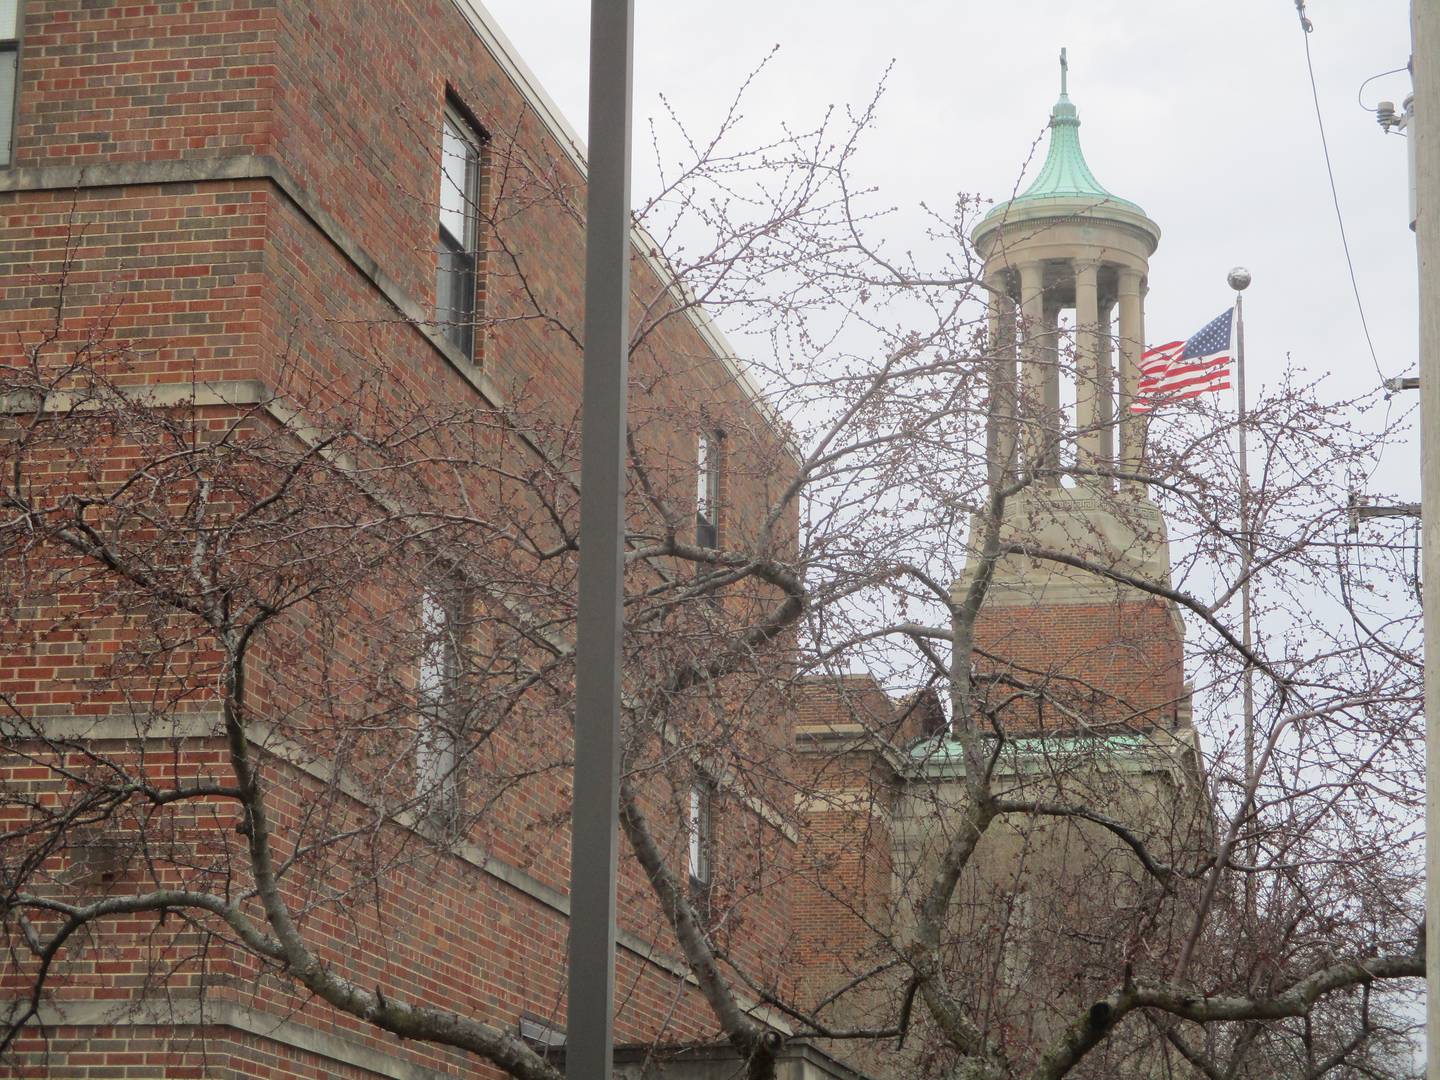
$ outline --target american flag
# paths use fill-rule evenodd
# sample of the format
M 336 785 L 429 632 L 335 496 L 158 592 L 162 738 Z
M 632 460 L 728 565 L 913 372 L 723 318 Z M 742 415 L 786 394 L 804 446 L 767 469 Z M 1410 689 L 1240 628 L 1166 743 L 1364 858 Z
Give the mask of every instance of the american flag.
M 1135 399 L 1130 406 L 1130 412 L 1145 413 L 1163 405 L 1230 388 L 1231 359 L 1229 353 L 1234 309 L 1229 309 L 1206 325 L 1186 341 L 1175 341 L 1146 350 L 1140 360 L 1140 376 Z

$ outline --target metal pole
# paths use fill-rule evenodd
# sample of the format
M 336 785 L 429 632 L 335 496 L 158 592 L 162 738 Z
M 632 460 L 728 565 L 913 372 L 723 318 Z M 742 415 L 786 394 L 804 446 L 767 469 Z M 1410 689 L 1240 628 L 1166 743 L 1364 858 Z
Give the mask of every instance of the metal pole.
M 1254 559 L 1253 539 L 1250 523 L 1250 496 L 1247 449 L 1245 363 L 1242 292 L 1250 284 L 1251 274 L 1243 268 L 1237 267 L 1230 271 L 1227 281 L 1236 292 L 1235 311 L 1239 485 L 1239 516 L 1241 547 L 1241 591 L 1242 643 L 1246 651 L 1242 680 L 1244 763 L 1247 788 L 1252 779 L 1255 766 L 1255 750 L 1253 668 L 1249 655 L 1252 648 L 1251 577 Z M 1245 874 L 1246 913 L 1250 928 L 1255 927 L 1256 901 L 1253 872 Z M 1258 847 L 1252 823 L 1250 840 L 1247 844 L 1247 863 L 1252 867 L 1258 862 Z
M 1440 203 L 1440 91 L 1440 0 L 1412 0 L 1413 118 L 1406 131 L 1415 163 L 1414 222 L 1417 244 L 1419 287 L 1419 360 L 1421 431 L 1421 483 L 1422 521 L 1440 522 L 1440 216 L 1435 212 Z M 1424 605 L 1424 672 L 1427 784 L 1426 817 L 1426 871 L 1427 1077 L 1440 1080 L 1440 603 L 1433 602 L 1440 577 L 1440 529 L 1422 527 L 1422 578 L 1429 586 L 1431 602 Z
M 628 328 L 633 0 L 592 0 L 589 107 L 579 589 L 576 637 L 575 707 L 566 1076 L 588 1080 L 609 1080 L 612 1074 L 620 749 L 619 728 L 622 655 L 625 460 L 629 333 Z

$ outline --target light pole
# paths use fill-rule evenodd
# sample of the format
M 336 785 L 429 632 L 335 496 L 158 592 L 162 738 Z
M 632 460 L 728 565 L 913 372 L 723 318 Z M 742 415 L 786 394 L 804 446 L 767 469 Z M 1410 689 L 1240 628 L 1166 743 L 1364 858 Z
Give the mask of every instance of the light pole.
M 612 1068 L 620 754 L 619 722 L 622 662 L 625 462 L 629 332 L 628 328 L 633 0 L 592 0 L 588 143 L 579 588 L 576 634 L 575 706 L 566 1075 L 573 1080 L 610 1080 Z

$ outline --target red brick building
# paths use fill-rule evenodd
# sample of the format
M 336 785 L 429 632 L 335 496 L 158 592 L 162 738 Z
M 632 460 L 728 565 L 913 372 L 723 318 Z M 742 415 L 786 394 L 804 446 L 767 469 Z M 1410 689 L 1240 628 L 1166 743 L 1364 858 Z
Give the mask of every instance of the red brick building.
M 4 1055 L 18 1075 L 421 1076 L 498 1074 L 487 1062 L 553 1049 L 564 1029 L 568 851 L 566 596 L 573 584 L 574 438 L 579 389 L 583 150 L 481 8 L 464 0 L 184 0 L 142 4 L 81 0 L 0 0 L 0 325 L 6 344 L 6 467 L 25 477 L 7 505 L 36 528 L 6 533 L 3 637 L 5 890 L 15 938 L 0 984 L 13 1027 Z M 637 527 L 689 543 L 783 553 L 793 542 L 793 517 L 765 524 L 768 488 L 793 465 L 772 419 L 705 314 L 676 296 L 644 248 L 635 249 L 634 431 L 655 499 L 637 508 Z M 787 895 L 775 888 L 796 836 L 789 795 L 742 783 L 704 751 L 714 716 L 697 696 L 635 710 L 666 719 L 630 760 L 651 836 L 729 960 L 772 973 L 792 959 Z M 622 870 L 617 1037 L 636 1046 L 727 1046 L 646 874 L 630 859 Z M 773 587 L 742 582 L 716 601 L 699 597 L 636 627 L 656 671 L 682 667 L 714 640 L 713 623 L 773 601 Z M 384 1019 L 430 1007 L 482 1025 L 449 1046 L 393 1036 Z M 652 589 L 684 592 L 697 571 L 657 555 L 635 572 Z M 850 1075 L 813 1048 L 786 1048 L 805 1076 Z M 730 742 L 788 744 L 786 724 L 750 724 Z M 273 850 L 274 895 L 251 871 L 260 833 Z M 263 783 L 266 818 L 237 809 L 237 791 Z M 783 1033 L 789 1025 L 741 990 L 740 1006 Z M 306 959 L 284 958 L 273 934 L 293 933 Z
M 5 1067 L 27 1076 L 398 1077 L 552 1075 L 565 1025 L 571 639 L 583 236 L 583 149 L 481 8 L 468 0 L 0 0 L 0 431 L 6 480 L 0 538 L 0 866 L 7 962 L 0 971 Z M 766 634 L 766 615 L 786 605 L 797 516 L 766 512 L 796 465 L 778 424 L 703 311 L 674 289 L 641 235 L 634 256 L 633 435 L 629 792 L 618 953 L 617 1061 L 634 1076 L 667 1063 L 672 1076 L 732 1075 L 742 1053 L 706 982 L 713 967 L 750 976 L 724 980 L 740 1026 L 792 1036 L 796 1020 L 760 998 L 756 985 L 816 1000 L 883 952 L 899 901 L 894 861 L 906 784 L 931 782 L 922 748 L 944 746 L 944 711 L 933 694 L 894 701 L 869 677 L 806 681 L 792 699 L 776 687 L 794 674 L 788 632 Z M 1115 611 L 1006 607 L 981 636 L 1029 677 L 1119 670 L 1096 707 L 1117 723 L 1179 724 L 1179 632 L 1169 607 L 1131 605 L 1163 633 L 1147 656 L 1108 636 Z M 780 1051 L 790 1077 L 856 1077 L 838 1049 L 791 1038 Z M 883 1048 L 866 1047 L 857 1065 L 884 1075 Z M 745 552 L 744 577 L 706 553 Z

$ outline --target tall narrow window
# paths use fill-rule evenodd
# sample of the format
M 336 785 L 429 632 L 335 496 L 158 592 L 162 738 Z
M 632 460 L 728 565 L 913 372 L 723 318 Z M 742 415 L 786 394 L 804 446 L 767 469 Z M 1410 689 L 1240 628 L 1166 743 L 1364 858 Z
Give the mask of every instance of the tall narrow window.
M 718 524 L 720 485 L 720 452 L 718 432 L 703 431 L 698 434 L 697 447 L 696 544 L 701 547 L 712 548 L 718 547 Z
M 13 142 L 18 86 L 19 35 L 20 19 L 19 0 L 0 0 L 0 166 L 10 165 L 13 158 Z
M 458 726 L 460 722 L 459 692 L 461 661 L 460 638 L 463 619 L 463 593 L 457 586 L 427 587 L 422 594 L 420 615 L 421 647 L 417 685 L 419 704 L 419 725 L 416 755 L 416 775 L 417 793 L 437 816 L 452 817 L 458 808 Z
M 711 879 L 712 825 L 712 787 L 708 780 L 698 778 L 690 787 L 687 828 L 688 834 L 688 862 L 690 878 L 695 884 L 708 885 Z
M 443 122 L 439 210 L 436 300 L 436 320 L 443 335 L 469 359 L 473 358 L 478 256 L 478 214 L 481 168 L 481 137 L 454 109 L 447 109 Z

